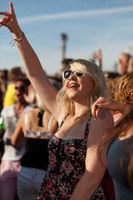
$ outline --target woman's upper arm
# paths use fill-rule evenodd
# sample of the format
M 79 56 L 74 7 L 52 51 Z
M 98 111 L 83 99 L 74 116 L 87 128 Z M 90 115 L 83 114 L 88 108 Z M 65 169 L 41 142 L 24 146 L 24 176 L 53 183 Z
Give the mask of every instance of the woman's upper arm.
M 45 73 L 42 72 L 42 73 L 31 79 L 33 86 L 35 90 L 38 94 L 39 96 L 42 100 L 44 104 L 48 109 L 54 116 L 58 121 L 58 107 L 57 103 L 56 98 L 58 92 L 53 86 L 49 80 L 47 78 L 45 74 Z
M 58 128 L 58 123 L 56 119 L 54 118 L 53 118 L 51 123 L 49 131 L 54 134 L 54 132 L 55 134 Z
M 24 137 L 24 118 L 25 114 L 23 114 L 19 119 L 15 130 L 11 138 L 11 144 L 16 147 L 18 147 L 23 143 L 25 138 Z
M 98 119 L 96 120 L 92 119 L 90 123 L 90 129 L 87 144 L 86 164 L 86 170 L 91 172 L 98 175 L 96 175 L 98 179 L 101 179 L 104 174 L 104 173 L 106 166 L 106 157 L 105 153 L 106 149 L 102 152 L 101 157 L 101 159 L 100 160 L 98 149 L 99 145 L 101 142 L 104 135 L 107 134 L 109 129 L 113 127 L 113 118 L 111 113 L 109 112 L 111 111 L 103 110 L 102 110 Z

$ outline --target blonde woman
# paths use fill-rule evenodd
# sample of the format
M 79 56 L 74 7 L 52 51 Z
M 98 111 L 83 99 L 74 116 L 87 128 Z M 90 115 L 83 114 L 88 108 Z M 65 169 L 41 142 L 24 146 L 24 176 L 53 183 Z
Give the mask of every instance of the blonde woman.
M 69 70 L 64 71 L 63 76 L 64 80 L 65 80 L 63 88 L 58 93 L 47 78 L 39 61 L 39 60 L 19 26 L 16 18 L 12 3 L 10 3 L 10 12 L 0 12 L 0 14 L 5 16 L 0 21 L 0 26 L 6 26 L 13 34 L 17 46 L 24 64 L 26 72 L 34 87 L 44 103 L 57 120 L 60 125 L 60 127 L 56 133 L 49 142 L 48 149 L 49 147 L 49 160 L 48 171 L 45 176 L 39 193 L 38 199 L 52 199 L 57 200 L 61 199 L 68 200 L 68 199 L 73 200 L 104 199 L 104 194 L 101 187 L 99 185 L 105 172 L 106 166 L 105 151 L 103 152 L 102 157 L 103 165 L 100 161 L 98 155 L 98 147 L 102 138 L 113 125 L 113 119 L 110 111 L 103 110 L 100 114 L 100 118 L 95 121 L 91 116 L 91 112 L 90 108 L 93 102 L 100 96 L 107 97 L 107 90 L 106 83 L 103 72 L 101 70 L 96 64 L 88 60 L 83 59 L 79 59 L 72 62 Z

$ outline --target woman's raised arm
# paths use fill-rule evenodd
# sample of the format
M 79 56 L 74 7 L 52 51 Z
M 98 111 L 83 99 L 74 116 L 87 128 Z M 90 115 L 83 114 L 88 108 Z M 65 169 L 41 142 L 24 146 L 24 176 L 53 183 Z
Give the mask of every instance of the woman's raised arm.
M 12 2 L 10 2 L 10 12 L 0 12 L 0 15 L 4 15 L 4 17 L 0 19 L 0 27 L 4 26 L 8 28 L 10 32 L 12 32 L 13 33 L 14 41 L 16 44 L 21 57 L 25 68 L 26 73 L 31 82 L 32 82 L 33 86 L 40 97 L 43 101 L 43 102 L 50 111 L 55 117 L 58 121 L 58 115 L 56 102 L 56 98 L 57 92 L 56 90 L 49 81 L 47 77 L 44 72 L 40 62 L 36 54 L 31 46 L 27 40 L 26 37 L 19 26 L 14 10 Z

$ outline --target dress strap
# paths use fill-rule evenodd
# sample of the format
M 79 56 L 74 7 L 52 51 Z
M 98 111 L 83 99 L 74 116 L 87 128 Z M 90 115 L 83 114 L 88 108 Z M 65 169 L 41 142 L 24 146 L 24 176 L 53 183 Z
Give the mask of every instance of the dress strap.
M 58 130 L 59 130 L 68 116 L 69 114 L 65 116 L 65 117 L 60 124 Z
M 48 123 L 47 131 L 49 131 L 52 121 L 53 117 L 52 113 L 51 115 Z
M 28 114 L 26 112 L 25 117 L 25 121 L 24 119 L 25 123 L 25 127 L 27 131 L 28 129 Z
M 89 127 L 90 121 L 92 117 L 92 115 L 91 115 L 86 124 L 86 127 L 84 133 L 84 139 L 86 139 L 88 137 L 89 133 Z

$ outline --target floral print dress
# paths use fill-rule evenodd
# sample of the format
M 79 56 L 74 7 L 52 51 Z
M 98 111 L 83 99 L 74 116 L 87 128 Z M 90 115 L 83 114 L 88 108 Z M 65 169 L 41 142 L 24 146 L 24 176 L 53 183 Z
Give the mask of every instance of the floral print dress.
M 89 132 L 89 124 L 91 117 L 87 122 L 86 126 L 84 139 L 64 139 L 64 140 L 55 136 L 54 136 L 50 139 L 48 147 L 49 149 L 49 163 L 47 172 L 43 180 L 40 190 L 38 200 L 43 200 L 45 196 L 45 200 L 69 200 L 77 184 L 82 177 L 84 173 L 85 169 L 85 163 L 86 151 L 87 139 Z M 104 200 L 104 194 L 102 188 L 99 186 L 93 195 L 92 194 L 91 200 Z

